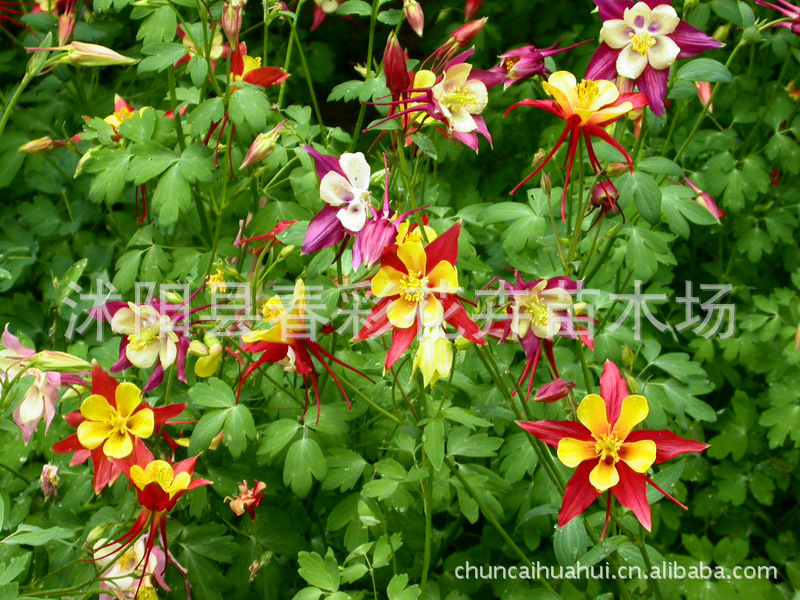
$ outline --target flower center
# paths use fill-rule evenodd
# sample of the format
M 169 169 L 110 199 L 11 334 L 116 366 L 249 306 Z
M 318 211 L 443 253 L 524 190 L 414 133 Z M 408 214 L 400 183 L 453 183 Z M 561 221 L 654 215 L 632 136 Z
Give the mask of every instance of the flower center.
M 506 72 L 510 73 L 514 67 L 522 58 L 521 56 L 514 56 L 512 57 L 508 57 L 503 61 L 502 65 Z
M 547 307 L 538 296 L 529 296 L 521 303 L 526 312 L 530 317 L 532 323 L 535 327 L 542 328 L 547 328 L 549 321 L 549 316 Z
M 656 44 L 657 40 L 651 37 L 648 32 L 635 33 L 631 32 L 628 35 L 631 40 L 631 48 L 642 56 L 647 55 L 651 47 Z
M 207 279 L 207 283 L 209 290 L 213 293 L 226 293 L 227 291 L 226 281 L 223 273 L 221 269 L 217 269 L 217 271 L 214 275 L 210 275 Z
M 166 492 L 170 492 L 172 487 L 174 476 L 174 472 L 172 468 L 166 461 L 156 460 L 147 465 L 145 474 L 147 484 L 155 482 Z
M 155 341 L 159 338 L 160 328 L 157 324 L 143 330 L 138 334 L 132 334 L 128 336 L 128 349 L 135 351 L 140 351 L 145 349 L 151 345 Z
M 118 412 L 108 420 L 108 424 L 112 427 L 114 431 L 124 435 L 127 434 L 127 427 L 128 417 L 124 417 Z
M 578 104 L 580 107 L 587 108 L 592 104 L 599 94 L 599 87 L 595 81 L 591 80 L 584 80 L 574 88 L 578 98 Z
M 426 292 L 426 287 L 428 282 L 428 278 L 421 275 L 421 273 L 412 271 L 402 277 L 400 285 L 401 291 L 401 297 L 407 301 L 418 303 L 424 299 Z
M 617 434 L 614 433 L 610 434 L 602 434 L 599 436 L 593 436 L 596 441 L 595 446 L 595 451 L 600 459 L 606 462 L 610 462 L 609 459 L 613 460 L 614 464 L 619 461 L 619 457 L 618 453 L 622 445 L 622 441 L 618 439 Z
M 285 314 L 285 310 L 279 296 L 273 296 L 262 305 L 261 312 L 263 319 L 268 322 L 273 322 Z
M 478 99 L 475 94 L 464 88 L 455 88 L 445 93 L 442 98 L 442 103 L 449 111 L 454 112 L 466 108 L 474 108 L 478 103 Z

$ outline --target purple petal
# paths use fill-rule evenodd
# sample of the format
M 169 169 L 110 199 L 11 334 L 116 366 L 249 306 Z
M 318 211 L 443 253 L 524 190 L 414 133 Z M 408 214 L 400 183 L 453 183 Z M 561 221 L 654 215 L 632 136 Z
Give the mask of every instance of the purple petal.
M 664 113 L 664 106 L 669 76 L 669 69 L 657 70 L 648 65 L 640 78 L 636 80 L 640 91 L 644 93 L 648 100 L 651 109 L 655 115 L 660 116 Z
M 2 337 L 3 344 L 6 349 L 14 352 L 19 356 L 25 357 L 30 356 L 36 353 L 34 349 L 30 349 L 22 346 L 18 338 L 8 331 L 8 324 L 6 324 Z
M 493 145 L 492 138 L 487 126 L 486 125 L 484 117 L 481 115 L 476 115 L 473 117 L 477 125 L 476 133 L 481 134 L 489 143 L 491 147 Z
M 345 235 L 345 230 L 337 216 L 340 207 L 327 206 L 310 221 L 302 248 L 302 254 L 309 254 L 334 245 L 342 241 Z
M 724 45 L 715 39 L 682 21 L 681 21 L 675 31 L 668 36 L 678 45 L 681 51 L 678 57 L 679 59 L 690 58 L 695 56 L 707 50 L 720 48 Z
M 128 307 L 128 303 L 119 301 L 113 301 L 102 305 L 91 308 L 88 312 L 91 317 L 98 321 L 108 322 L 112 319 L 116 312 L 122 308 Z
M 594 0 L 594 2 L 598 7 L 600 16 L 602 21 L 605 21 L 613 19 L 622 19 L 626 8 L 630 8 L 633 6 L 633 2 L 626 0 Z
M 132 363 L 128 359 L 126 353 L 128 342 L 128 337 L 124 335 L 121 339 L 119 357 L 118 361 L 111 366 L 110 371 L 115 373 L 120 372 L 132 367 Z
M 655 9 L 658 5 L 671 5 L 673 0 L 638 0 L 645 2 L 651 9 Z
M 316 171 L 320 180 L 329 172 L 334 171 L 346 177 L 339 165 L 339 159 L 329 155 L 322 154 L 309 145 L 304 146 L 304 148 L 309 155 L 314 159 Z
M 177 355 L 176 359 L 177 365 L 177 377 L 179 381 L 186 383 L 185 370 L 185 366 L 188 349 L 191 341 L 185 336 L 180 336 L 180 337 L 177 343 Z
M 620 54 L 620 50 L 615 50 L 611 48 L 603 42 L 598 48 L 592 57 L 587 68 L 586 78 L 592 80 L 604 79 L 607 80 L 613 80 L 617 77 L 616 62 L 617 58 Z
M 452 132 L 452 137 L 465 145 L 477 153 L 479 149 L 477 136 L 473 133 Z
M 504 69 L 498 65 L 489 70 L 483 70 L 473 69 L 470 74 L 469 80 L 477 80 L 483 82 L 488 89 L 495 87 L 501 83 L 506 79 L 506 74 Z
M 151 375 L 146 384 L 142 390 L 143 393 L 146 393 L 156 388 L 163 382 L 164 374 L 164 370 L 160 362 L 157 362 L 155 367 Z

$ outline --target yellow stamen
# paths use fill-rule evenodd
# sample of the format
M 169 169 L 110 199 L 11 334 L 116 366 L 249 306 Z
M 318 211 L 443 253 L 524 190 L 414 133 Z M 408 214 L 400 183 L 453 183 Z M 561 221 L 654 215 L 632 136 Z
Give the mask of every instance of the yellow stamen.
M 159 338 L 160 329 L 157 324 L 145 329 L 138 335 L 132 334 L 128 336 L 128 350 L 141 351 L 148 347 Z
M 216 274 L 208 276 L 207 280 L 207 284 L 211 293 L 226 293 L 227 291 L 226 281 L 222 270 L 218 268 Z
M 463 108 L 475 105 L 477 101 L 475 94 L 470 92 L 463 88 L 455 88 L 442 95 L 441 102 L 449 111 L 454 112 Z
M 504 60 L 502 64 L 503 68 L 509 73 L 513 68 L 522 58 L 521 56 L 512 56 L 514 57 L 509 57 Z
M 261 312 L 263 319 L 268 322 L 272 322 L 283 316 L 286 312 L 281 301 L 279 296 L 273 296 L 262 305 Z
M 403 276 L 400 283 L 401 293 L 402 298 L 410 302 L 421 302 L 425 296 L 425 291 L 428 281 L 428 277 L 423 277 L 421 273 L 411 272 Z
M 599 87 L 595 81 L 591 80 L 583 80 L 574 88 L 578 98 L 578 106 L 581 108 L 589 108 L 600 92 Z
M 593 436 L 596 441 L 595 446 L 595 451 L 600 459 L 607 462 L 609 458 L 615 463 L 620 460 L 618 453 L 622 445 L 622 441 L 618 439 L 617 434 L 613 433 L 611 434 L 602 434 L 599 436 Z
M 656 44 L 656 39 L 652 38 L 649 33 L 645 32 L 635 34 L 632 32 L 627 35 L 632 39 L 631 48 L 644 57 L 649 51 L 650 47 Z

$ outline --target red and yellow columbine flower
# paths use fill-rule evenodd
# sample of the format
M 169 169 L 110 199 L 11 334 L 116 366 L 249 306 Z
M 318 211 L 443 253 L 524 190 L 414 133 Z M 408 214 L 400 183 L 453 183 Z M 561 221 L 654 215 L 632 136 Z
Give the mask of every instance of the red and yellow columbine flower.
M 84 400 L 79 410 L 64 416 L 65 420 L 78 431 L 54 445 L 53 451 L 61 454 L 74 453 L 71 466 L 83 463 L 91 457 L 94 468 L 94 490 L 98 495 L 105 486 L 113 483 L 122 471 L 111 461 L 132 455 L 143 444 L 140 440 L 148 438 L 154 433 L 158 433 L 168 420 L 180 414 L 185 408 L 186 404 L 174 404 L 154 408 L 141 399 L 141 393 L 135 385 L 128 383 L 120 384 L 95 362 L 92 369 L 92 394 Z
M 460 290 L 455 266 L 457 259 L 460 222 L 459 222 L 424 248 L 411 240 L 388 250 L 383 259 L 383 265 L 371 280 L 371 292 L 379 300 L 355 340 L 365 340 L 382 334 L 393 328 L 392 344 L 386 358 L 385 365 L 387 370 L 408 349 L 418 334 L 420 327 L 433 327 L 444 321 L 456 328 L 460 334 L 473 343 L 485 344 L 483 334 L 475 323 L 469 318 L 456 293 Z
M 155 424 L 153 411 L 143 403 L 140 389 L 132 383 L 125 382 L 116 387 L 113 403 L 100 394 L 93 394 L 81 403 L 80 412 L 85 419 L 78 427 L 77 432 L 78 440 L 84 448 L 91 450 L 101 447 L 107 457 L 120 459 L 130 455 L 133 450 L 133 438 L 146 439 L 152 435 Z
M 543 89 L 555 100 L 524 100 L 511 106 L 506 114 L 521 106 L 530 106 L 546 110 L 566 121 L 565 128 L 553 148 L 537 168 L 511 191 L 512 195 L 544 168 L 568 137 L 569 142 L 566 160 L 566 172 L 562 202 L 562 220 L 566 220 L 565 209 L 566 196 L 580 137 L 584 137 L 591 164 L 596 174 L 603 170 L 592 147 L 591 138 L 596 137 L 610 144 L 624 155 L 631 169 L 633 165 L 632 159 L 624 147 L 603 129 L 631 111 L 647 105 L 647 100 L 643 93 L 628 93 L 622 94 L 612 81 L 602 80 L 583 80 L 579 85 L 573 74 L 565 71 L 558 71 L 549 76 L 548 81 L 543 83 Z
M 639 395 L 628 395 L 627 386 L 616 365 L 607 360 L 600 382 L 600 395 L 590 394 L 584 398 L 577 410 L 578 422 L 558 421 L 519 422 L 520 426 L 544 442 L 557 448 L 557 454 L 562 463 L 577 470 L 567 485 L 557 522 L 561 528 L 587 508 L 602 493 L 608 491 L 609 506 L 606 518 L 607 527 L 612 496 L 616 497 L 623 506 L 632 510 L 642 525 L 649 530 L 651 526 L 651 515 L 645 487 L 650 484 L 665 496 L 680 506 L 687 509 L 645 475 L 651 467 L 688 452 L 699 452 L 709 448 L 707 444 L 682 438 L 669 431 L 656 431 L 634 430 L 649 414 L 647 399 Z
M 249 515 L 251 520 L 255 520 L 255 510 L 260 504 L 263 499 L 266 492 L 266 484 L 255 480 L 253 490 L 249 489 L 247 481 L 239 482 L 238 487 L 239 494 L 235 497 L 227 497 L 223 500 L 230 503 L 230 509 L 238 516 L 242 516 L 246 511 Z
M 299 278 L 295 284 L 294 292 L 290 309 L 286 309 L 280 297 L 276 295 L 267 300 L 262 306 L 263 328 L 254 330 L 243 336 L 243 350 L 255 353 L 260 353 L 260 357 L 246 368 L 238 385 L 237 395 L 248 377 L 264 363 L 281 364 L 286 372 L 294 372 L 301 375 L 307 388 L 309 381 L 315 393 L 319 420 L 321 412 L 321 403 L 318 391 L 318 376 L 311 357 L 315 357 L 329 374 L 349 405 L 349 399 L 326 359 L 342 366 L 368 379 L 364 374 L 336 358 L 311 337 L 306 328 L 306 299 L 304 282 Z M 307 394 L 303 415 L 309 406 Z
M 213 483 L 205 479 L 192 479 L 197 456 L 174 464 L 164 460 L 156 460 L 150 451 L 143 444 L 137 446 L 133 454 L 125 460 L 115 460 L 114 464 L 123 471 L 135 487 L 138 500 L 142 507 L 139 517 L 129 531 L 120 538 L 95 551 L 95 560 L 101 560 L 118 552 L 134 540 L 138 538 L 149 524 L 144 555 L 141 564 L 148 565 L 155 541 L 160 532 L 164 555 L 169 556 L 167 544 L 166 516 L 175 506 L 182 495 L 191 490 Z M 113 548 L 104 556 L 97 556 L 103 548 Z M 141 587 L 145 574 L 143 574 L 138 587 Z M 163 567 L 166 571 L 166 561 Z

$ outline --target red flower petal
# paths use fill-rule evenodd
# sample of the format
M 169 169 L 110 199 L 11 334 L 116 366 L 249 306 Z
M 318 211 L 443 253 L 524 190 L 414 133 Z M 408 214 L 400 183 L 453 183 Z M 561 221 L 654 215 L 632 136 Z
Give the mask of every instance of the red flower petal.
M 619 483 L 611 489 L 612 492 L 623 506 L 632 510 L 642 525 L 650 532 L 651 527 L 651 515 L 650 506 L 647 499 L 646 489 L 647 479 L 645 475 L 635 472 L 622 461 L 615 464 L 619 477 Z
M 107 373 L 95 362 L 92 369 L 92 394 L 97 394 L 106 398 L 112 407 L 116 407 L 115 397 L 115 393 L 119 383 Z
M 459 221 L 444 233 L 429 244 L 425 250 L 427 257 L 427 268 L 429 272 L 441 261 L 446 261 L 455 266 L 457 262 L 458 254 L 458 240 L 461 229 L 461 222 Z
M 578 467 L 566 487 L 561 509 L 558 515 L 558 523 L 559 527 L 563 527 L 575 517 L 587 509 L 597 498 L 600 494 L 589 481 L 589 475 L 591 471 L 596 465 L 596 461 L 584 461 Z
M 385 367 L 388 371 L 392 366 L 411 345 L 417 336 L 418 330 L 416 323 L 407 329 L 397 328 L 393 329 L 392 343 L 385 361 Z
M 516 423 L 522 428 L 535 436 L 541 441 L 554 447 L 557 447 L 560 440 L 564 438 L 572 438 L 585 441 L 593 441 L 590 431 L 585 426 L 580 423 L 568 421 L 553 421 L 545 420 L 533 422 L 519 421 Z
M 698 441 L 685 439 L 669 431 L 656 431 L 639 430 L 631 432 L 625 441 L 629 442 L 634 442 L 642 440 L 653 440 L 656 444 L 657 450 L 655 464 L 659 464 L 672 459 L 682 454 L 692 452 L 700 452 L 707 449 L 709 445 Z
M 600 380 L 600 395 L 605 401 L 607 409 L 608 421 L 613 426 L 619 417 L 623 399 L 629 395 L 626 383 L 622 377 L 618 368 L 613 362 L 606 360 L 604 366 L 604 370 Z

